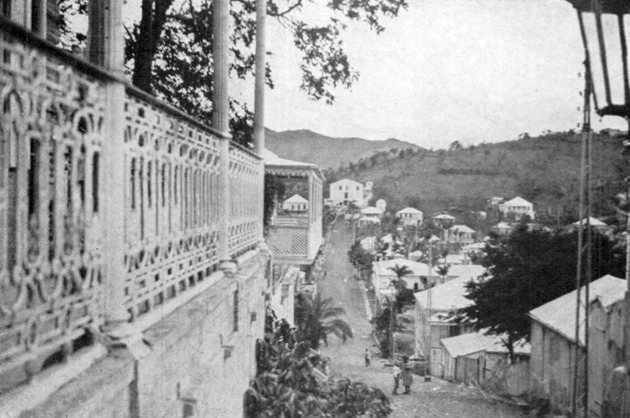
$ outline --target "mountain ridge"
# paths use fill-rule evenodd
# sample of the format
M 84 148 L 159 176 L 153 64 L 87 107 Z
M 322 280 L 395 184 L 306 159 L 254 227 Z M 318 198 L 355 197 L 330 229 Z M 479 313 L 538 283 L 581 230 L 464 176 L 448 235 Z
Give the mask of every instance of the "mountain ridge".
M 307 129 L 276 131 L 266 128 L 265 133 L 267 148 L 282 158 L 316 164 L 322 169 L 337 168 L 357 161 L 362 158 L 367 158 L 377 153 L 394 149 L 405 150 L 409 149 L 420 150 L 424 148 L 411 143 L 393 138 L 382 140 L 370 140 L 358 137 L 330 137 Z

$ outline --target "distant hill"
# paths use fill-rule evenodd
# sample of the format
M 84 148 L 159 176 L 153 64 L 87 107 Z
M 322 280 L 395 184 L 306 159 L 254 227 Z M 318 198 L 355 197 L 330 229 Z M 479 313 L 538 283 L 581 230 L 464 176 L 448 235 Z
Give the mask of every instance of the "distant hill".
M 266 128 L 265 136 L 267 148 L 281 157 L 293 160 L 318 164 L 322 169 L 337 168 L 363 158 L 368 158 L 376 153 L 389 151 L 395 149 L 400 150 L 418 150 L 422 148 L 413 144 L 395 139 L 390 139 L 378 141 L 372 141 L 360 138 L 333 138 L 307 130 L 298 130 L 277 132 Z
M 494 196 L 510 198 L 520 196 L 534 203 L 537 213 L 550 224 L 565 223 L 577 219 L 578 211 L 581 135 L 569 133 L 551 133 L 538 137 L 527 137 L 514 141 L 474 146 L 464 149 L 448 151 L 436 151 L 420 150 L 396 156 L 384 153 L 356 161 L 340 169 L 327 172 L 327 180 L 331 182 L 343 178 L 350 178 L 360 182 L 374 181 L 374 199 L 384 198 L 388 203 L 388 210 L 412 206 L 419 208 L 427 215 L 446 210 L 458 218 L 458 222 L 473 223 L 467 213 L 488 210 L 488 199 Z M 593 139 L 592 199 L 594 216 L 614 216 L 615 212 L 610 197 L 626 189 L 623 179 L 630 174 L 630 159 L 621 155 L 620 139 L 598 134 Z

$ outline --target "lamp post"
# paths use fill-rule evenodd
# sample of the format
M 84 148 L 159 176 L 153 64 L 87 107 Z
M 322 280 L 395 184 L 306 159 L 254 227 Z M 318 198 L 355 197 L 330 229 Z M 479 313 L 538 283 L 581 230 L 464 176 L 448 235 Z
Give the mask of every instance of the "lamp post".
M 630 34 L 630 29 L 623 20 L 630 14 L 630 2 L 626 0 L 567 0 L 576 9 L 585 55 L 587 90 L 592 96 L 596 112 L 601 116 L 615 116 L 622 117 L 630 124 L 630 81 L 627 39 Z M 625 302 L 624 352 L 625 356 L 625 369 L 616 369 L 614 373 L 624 373 L 624 388 L 620 389 L 623 394 L 622 403 L 628 402 L 628 373 L 630 369 L 630 279 L 630 257 L 626 258 L 626 274 L 627 286 Z M 630 150 L 630 131 L 622 139 L 624 153 Z M 630 250 L 630 230 L 626 229 L 627 251 Z M 627 228 L 630 227 L 630 217 L 627 221 Z M 587 404 L 584 411 L 588 411 Z

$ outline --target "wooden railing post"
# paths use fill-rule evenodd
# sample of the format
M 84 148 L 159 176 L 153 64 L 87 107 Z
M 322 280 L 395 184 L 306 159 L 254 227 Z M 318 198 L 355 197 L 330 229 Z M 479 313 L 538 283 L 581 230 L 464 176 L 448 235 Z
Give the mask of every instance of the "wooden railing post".
M 230 207 L 229 150 L 230 152 L 229 113 L 228 78 L 229 66 L 228 60 L 229 24 L 229 0 L 215 0 L 213 6 L 213 50 L 214 64 L 213 87 L 213 105 L 212 126 L 221 134 L 220 143 L 219 208 L 219 251 L 220 269 L 227 273 L 235 271 L 235 264 L 230 260 L 228 239 L 229 235 Z
M 107 92 L 104 119 L 103 163 L 100 169 L 101 189 L 100 193 L 104 208 L 103 214 L 104 238 L 103 258 L 106 293 L 105 331 L 114 339 L 122 339 L 132 335 L 128 323 L 130 316 L 125 306 L 124 230 L 125 201 L 122 197 L 124 189 L 124 157 L 125 89 L 122 83 L 111 82 L 106 86 Z M 90 25 L 89 54 L 90 61 L 121 77 L 124 71 L 124 44 L 122 14 L 122 0 L 109 1 L 90 1 L 90 10 L 89 21 Z

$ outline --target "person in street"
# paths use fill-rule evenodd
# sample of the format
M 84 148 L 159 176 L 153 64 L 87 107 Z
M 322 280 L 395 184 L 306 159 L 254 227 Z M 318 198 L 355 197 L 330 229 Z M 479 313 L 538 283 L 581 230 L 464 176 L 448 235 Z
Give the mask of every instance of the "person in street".
M 366 348 L 365 353 L 365 357 L 364 355 L 365 361 L 365 367 L 370 367 L 371 363 L 371 354 L 369 350 L 369 349 Z
M 411 368 L 411 366 L 409 363 L 405 363 L 402 368 L 401 375 L 402 384 L 405 388 L 404 394 L 410 394 L 410 388 L 413 382 L 413 376 Z
M 398 394 L 397 389 L 398 391 L 401 372 L 401 370 L 398 364 L 399 363 L 394 363 L 393 370 L 393 375 L 394 383 L 393 394 L 396 395 Z

